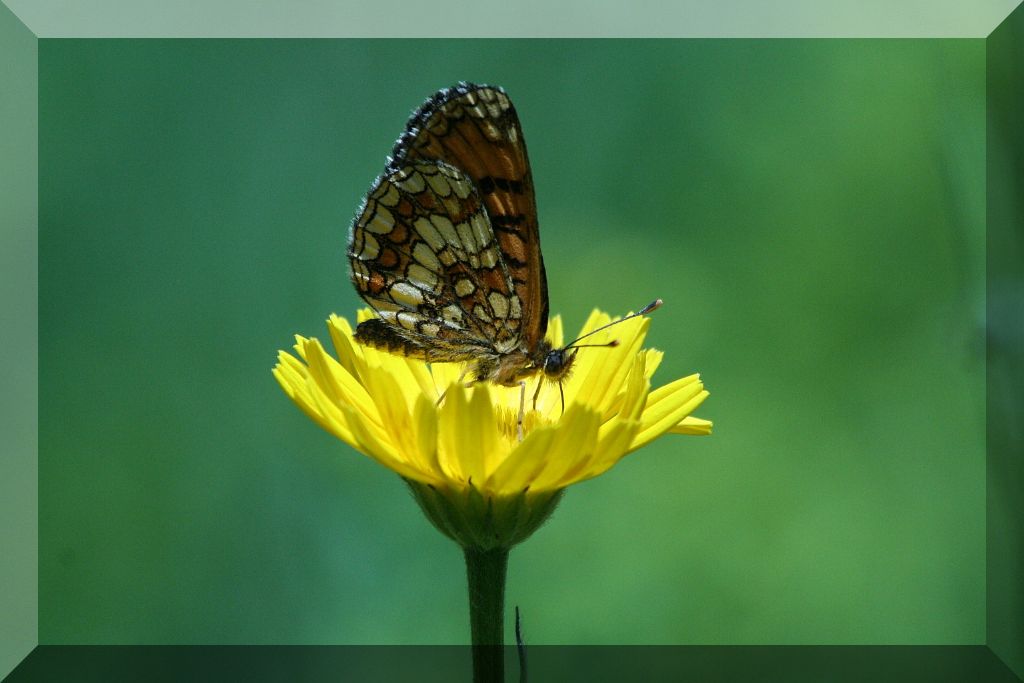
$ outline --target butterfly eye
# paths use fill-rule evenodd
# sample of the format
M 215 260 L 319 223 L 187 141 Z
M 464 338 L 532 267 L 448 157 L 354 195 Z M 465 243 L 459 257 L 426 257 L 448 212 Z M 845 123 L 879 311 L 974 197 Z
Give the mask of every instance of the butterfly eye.
M 559 377 L 564 371 L 567 365 L 568 355 L 564 349 L 554 349 L 547 353 L 544 360 L 543 370 L 545 375 L 552 377 Z

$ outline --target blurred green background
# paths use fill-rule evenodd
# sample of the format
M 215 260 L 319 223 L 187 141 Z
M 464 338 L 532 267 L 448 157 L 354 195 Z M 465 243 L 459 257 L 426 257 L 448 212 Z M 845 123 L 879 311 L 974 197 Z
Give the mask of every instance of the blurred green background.
M 464 643 L 468 638 L 464 573 L 460 551 L 429 526 L 397 477 L 323 433 L 288 401 L 269 374 L 276 354 L 297 333 L 325 338 L 328 313 L 352 314 L 360 304 L 347 279 L 344 251 L 348 223 L 413 107 L 438 88 L 464 79 L 503 84 L 519 109 L 532 160 L 552 306 L 575 329 L 593 307 L 624 313 L 660 295 L 667 305 L 654 316 L 649 343 L 668 352 L 654 384 L 699 370 L 712 394 L 698 413 L 717 424 L 711 438 L 666 437 L 597 479 L 572 489 L 550 523 L 511 555 L 507 603 L 521 606 L 530 643 L 981 643 L 985 641 L 985 43 L 980 40 L 878 41 L 523 41 L 41 40 L 39 49 L 40 643 Z

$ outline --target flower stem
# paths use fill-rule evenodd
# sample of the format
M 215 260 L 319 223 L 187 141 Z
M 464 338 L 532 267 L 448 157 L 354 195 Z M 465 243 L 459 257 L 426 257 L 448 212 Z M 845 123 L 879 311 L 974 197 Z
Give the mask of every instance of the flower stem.
M 464 551 L 467 569 L 471 629 L 472 637 L 473 679 L 475 683 L 500 683 L 504 680 L 503 671 L 504 640 L 503 633 L 504 607 L 504 593 L 509 549 L 505 548 L 486 550 L 465 547 Z

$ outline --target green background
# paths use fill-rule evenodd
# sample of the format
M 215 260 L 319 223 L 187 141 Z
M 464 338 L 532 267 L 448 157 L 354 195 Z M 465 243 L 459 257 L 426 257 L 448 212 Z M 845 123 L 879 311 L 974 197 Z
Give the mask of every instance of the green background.
M 331 439 L 289 403 L 270 375 L 276 349 L 289 346 L 292 333 L 326 337 L 323 320 L 331 311 L 351 315 L 359 304 L 344 272 L 346 226 L 413 106 L 436 89 L 463 78 L 502 84 L 518 106 L 533 163 L 552 304 L 575 329 L 593 306 L 620 313 L 662 296 L 648 341 L 668 353 L 654 383 L 700 370 L 712 395 L 698 413 L 717 423 L 711 438 L 665 437 L 597 480 L 573 488 L 551 522 L 511 556 L 508 601 L 522 608 L 529 643 L 981 643 L 985 641 L 985 43 L 981 41 L 42 41 L 39 46 L 40 128 L 40 643 L 460 643 L 468 638 L 463 568 L 458 550 L 428 526 L 397 477 Z

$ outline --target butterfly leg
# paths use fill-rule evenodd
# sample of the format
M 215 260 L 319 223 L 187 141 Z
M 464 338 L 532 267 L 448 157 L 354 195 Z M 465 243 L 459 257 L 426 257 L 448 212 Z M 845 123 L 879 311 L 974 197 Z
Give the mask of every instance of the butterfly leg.
M 525 397 L 526 383 L 524 379 L 519 382 L 520 390 L 520 401 L 519 410 L 517 418 L 517 431 L 518 441 L 522 442 L 524 435 L 523 428 L 525 409 Z
M 533 409 L 536 410 L 539 394 L 544 380 L 541 376 L 538 380 L 538 384 L 533 397 Z M 560 393 L 561 409 L 562 413 L 564 413 L 564 393 L 562 381 L 558 379 L 559 393 Z
M 447 387 L 439 396 L 435 405 L 438 406 L 442 403 L 447 393 Z M 463 370 L 459 377 L 456 381 L 458 383 L 462 383 L 465 377 L 468 374 L 469 370 L 468 368 Z M 471 382 L 464 384 L 467 388 L 471 386 L 475 382 Z

